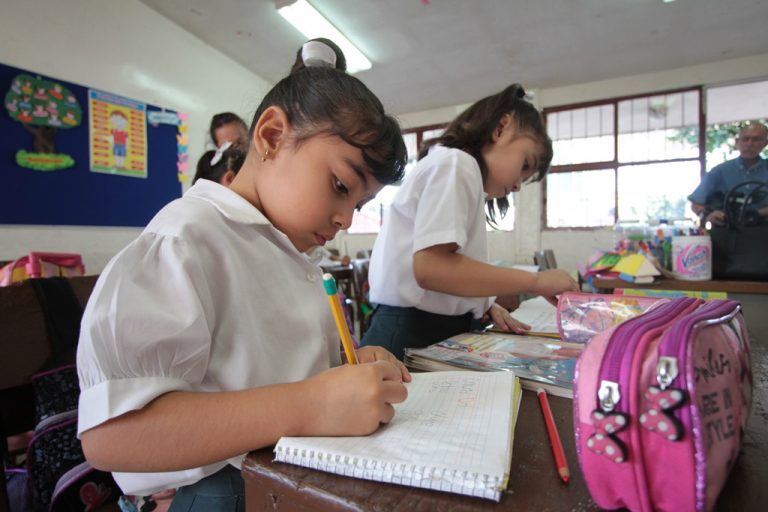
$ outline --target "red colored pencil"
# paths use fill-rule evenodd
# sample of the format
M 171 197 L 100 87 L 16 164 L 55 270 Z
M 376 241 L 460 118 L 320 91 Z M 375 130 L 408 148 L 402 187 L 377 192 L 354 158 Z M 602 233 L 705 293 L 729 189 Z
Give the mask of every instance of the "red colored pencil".
M 537 394 L 549 437 L 556 466 L 560 477 L 565 484 L 569 484 L 570 474 L 567 463 L 562 444 L 555 424 L 547 397 L 546 391 L 542 388 L 537 388 Z

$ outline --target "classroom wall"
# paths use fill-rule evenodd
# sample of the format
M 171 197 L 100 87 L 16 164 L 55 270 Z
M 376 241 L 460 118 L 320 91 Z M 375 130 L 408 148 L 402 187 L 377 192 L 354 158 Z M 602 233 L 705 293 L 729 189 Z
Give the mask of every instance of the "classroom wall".
M 186 113 L 189 117 L 190 181 L 196 163 L 207 141 L 206 135 L 211 116 L 220 111 L 233 111 L 248 120 L 271 84 L 212 48 L 136 0 L 24 0 L 0 0 L 0 62 L 13 66 Z M 13 259 L 31 250 L 46 251 L 75 252 L 83 254 L 88 273 L 99 273 L 109 259 L 139 233 L 140 229 L 55 226 L 7 226 L 0 226 L 0 261 Z

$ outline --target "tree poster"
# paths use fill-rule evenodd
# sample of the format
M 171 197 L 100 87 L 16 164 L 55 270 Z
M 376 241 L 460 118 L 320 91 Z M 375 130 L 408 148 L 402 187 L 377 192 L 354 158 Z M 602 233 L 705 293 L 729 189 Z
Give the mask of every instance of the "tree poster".
M 23 73 L 14 77 L 4 99 L 5 107 L 11 119 L 21 124 L 33 137 L 33 151 L 19 150 L 16 154 L 16 161 L 19 166 L 40 171 L 51 171 L 72 167 L 75 162 L 70 155 L 55 152 L 55 137 L 58 129 L 69 129 L 80 125 L 82 117 L 82 109 L 72 92 L 60 83 Z
M 112 94 L 89 89 L 90 129 L 90 168 L 92 172 L 104 173 L 143 178 L 147 177 L 147 146 L 146 119 L 147 109 L 145 104 Z

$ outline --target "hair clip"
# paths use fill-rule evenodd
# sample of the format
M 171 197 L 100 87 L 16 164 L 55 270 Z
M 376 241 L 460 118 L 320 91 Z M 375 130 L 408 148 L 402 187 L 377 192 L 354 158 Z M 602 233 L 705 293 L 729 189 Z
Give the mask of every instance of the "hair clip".
M 326 44 L 320 41 L 307 41 L 302 47 L 302 60 L 304 63 L 305 67 L 328 67 L 335 68 L 336 64 L 336 55 L 333 49 Z
M 214 155 L 211 159 L 210 164 L 211 166 L 215 165 L 221 161 L 224 152 L 232 146 L 232 141 L 226 141 L 219 146 L 216 150 Z

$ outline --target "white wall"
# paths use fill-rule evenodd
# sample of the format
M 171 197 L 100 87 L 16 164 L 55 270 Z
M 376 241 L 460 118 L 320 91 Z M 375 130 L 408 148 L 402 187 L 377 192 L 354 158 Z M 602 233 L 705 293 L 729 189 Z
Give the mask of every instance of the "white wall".
M 27 70 L 187 113 L 189 117 L 190 180 L 197 160 L 204 149 L 209 121 L 213 114 L 223 111 L 233 111 L 248 120 L 271 85 L 136 0 L 28 0 L 0 0 L 0 62 Z M 82 253 L 88 273 L 99 273 L 108 260 L 139 233 L 139 229 L 121 228 L 41 226 L 0 226 L 0 260 L 13 259 L 31 250 Z

